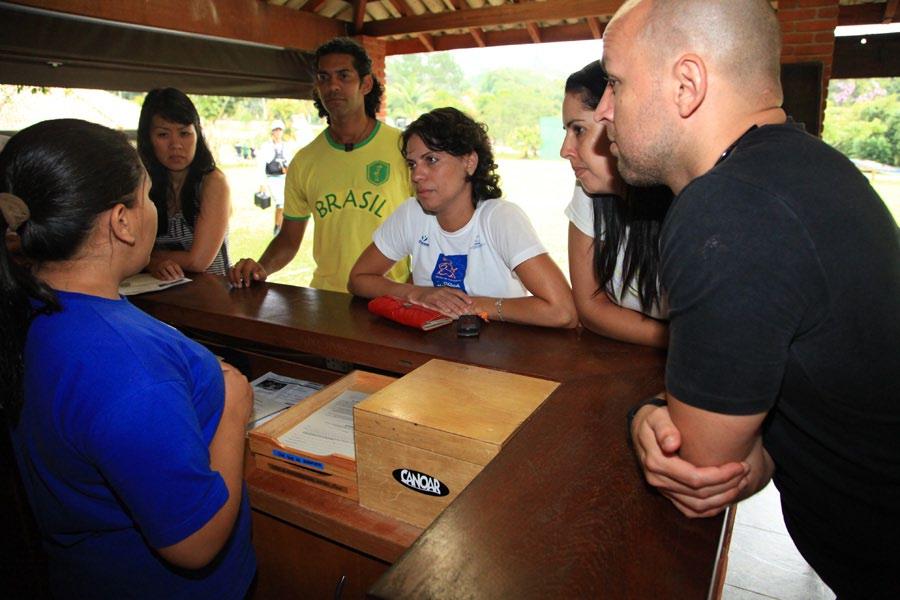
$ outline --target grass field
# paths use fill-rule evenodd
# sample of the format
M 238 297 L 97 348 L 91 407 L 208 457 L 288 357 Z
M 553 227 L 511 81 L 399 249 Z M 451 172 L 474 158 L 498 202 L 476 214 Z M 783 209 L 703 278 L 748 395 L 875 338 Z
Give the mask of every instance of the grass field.
M 542 240 L 553 258 L 568 277 L 567 241 L 567 220 L 563 212 L 570 199 L 574 183 L 574 177 L 567 162 L 559 160 L 499 160 L 501 185 L 507 198 L 519 204 L 530 217 Z M 255 164 L 223 167 L 231 183 L 233 210 L 229 236 L 231 252 L 234 261 L 243 257 L 259 258 L 272 236 L 274 208 L 262 210 L 253 205 L 253 195 L 262 181 Z M 313 226 L 311 222 L 297 256 L 286 268 L 270 277 L 271 281 L 304 286 L 308 284 L 313 273 L 312 244 Z M 869 176 L 873 184 L 893 214 L 896 222 L 900 223 L 900 175 L 875 174 Z

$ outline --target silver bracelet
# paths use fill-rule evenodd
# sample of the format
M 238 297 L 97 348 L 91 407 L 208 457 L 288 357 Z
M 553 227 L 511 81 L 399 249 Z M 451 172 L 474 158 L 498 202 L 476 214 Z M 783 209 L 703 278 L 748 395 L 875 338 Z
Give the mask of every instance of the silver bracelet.
M 503 322 L 504 320 L 502 312 L 503 298 L 497 298 L 495 301 L 495 305 L 497 312 L 499 321 Z

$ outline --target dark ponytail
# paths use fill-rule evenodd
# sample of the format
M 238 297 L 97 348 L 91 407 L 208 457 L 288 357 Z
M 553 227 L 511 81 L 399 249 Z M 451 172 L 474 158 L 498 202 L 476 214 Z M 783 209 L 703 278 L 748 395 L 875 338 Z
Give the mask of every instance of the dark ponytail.
M 0 394 L 8 417 L 15 423 L 21 408 L 23 397 L 23 352 L 29 324 L 36 314 L 60 311 L 59 303 L 52 289 L 32 275 L 30 265 L 71 259 L 82 247 L 96 223 L 98 215 L 120 203 L 131 207 L 143 172 L 138 156 L 123 134 L 99 125 L 75 119 L 61 119 L 42 122 L 27 128 L 13 136 L 0 153 L 0 191 L 19 197 L 29 209 L 30 216 L 17 230 L 21 255 L 12 256 L 5 243 L 0 246 L 0 295 L 3 299 L 0 315 Z M 0 230 L 7 232 L 8 224 L 0 213 Z

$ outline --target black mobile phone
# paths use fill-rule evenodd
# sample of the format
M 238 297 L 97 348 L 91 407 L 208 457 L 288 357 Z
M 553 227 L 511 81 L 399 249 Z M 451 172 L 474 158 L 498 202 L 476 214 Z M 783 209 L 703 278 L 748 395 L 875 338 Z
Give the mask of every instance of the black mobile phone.
M 457 333 L 458 337 L 478 337 L 481 329 L 481 319 L 476 315 L 462 315 L 457 320 Z

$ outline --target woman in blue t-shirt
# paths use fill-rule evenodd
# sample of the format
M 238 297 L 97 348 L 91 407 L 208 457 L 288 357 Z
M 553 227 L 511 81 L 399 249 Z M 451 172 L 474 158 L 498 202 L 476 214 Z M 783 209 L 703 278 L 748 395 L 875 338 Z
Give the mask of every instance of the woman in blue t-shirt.
M 150 181 L 135 151 L 121 133 L 78 119 L 41 122 L 14 135 L 0 154 L 0 228 L 17 233 L 20 249 L 15 259 L 0 245 L 0 288 L 5 306 L 0 315 L 0 390 L 20 473 L 40 530 L 48 561 L 49 584 L 54 597 L 243 598 L 255 574 L 255 559 L 250 540 L 250 512 L 242 480 L 244 430 L 253 402 L 248 380 L 203 347 L 135 308 L 117 292 L 121 281 L 146 267 L 156 237 L 157 212 L 148 195 Z
M 566 214 L 569 218 L 569 258 L 571 285 L 580 320 L 585 327 L 603 335 L 629 342 L 665 348 L 668 342 L 667 303 L 659 284 L 659 231 L 672 197 L 668 188 L 635 188 L 625 183 L 617 171 L 617 161 L 611 153 L 605 124 L 596 122 L 593 114 L 607 85 L 607 76 L 598 60 L 569 76 L 566 83 L 562 122 L 567 133 L 559 154 L 570 161 L 578 182 Z
M 225 276 L 231 266 L 228 251 L 227 232 L 231 209 L 230 191 L 226 176 L 216 165 L 203 133 L 198 112 L 188 96 L 174 88 L 161 88 L 149 91 L 143 104 L 139 121 L 137 147 L 152 182 L 150 197 L 156 206 L 158 214 L 158 228 L 156 244 L 148 267 L 149 272 L 159 279 L 175 279 L 183 276 L 184 272 L 210 272 Z

